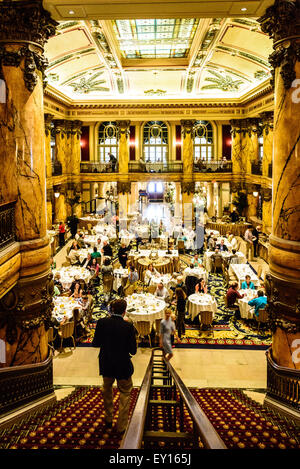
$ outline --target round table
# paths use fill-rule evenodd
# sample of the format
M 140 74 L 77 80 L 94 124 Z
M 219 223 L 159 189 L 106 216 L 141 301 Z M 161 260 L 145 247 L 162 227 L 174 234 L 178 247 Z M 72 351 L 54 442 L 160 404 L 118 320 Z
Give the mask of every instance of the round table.
M 253 314 L 251 311 L 251 306 L 248 305 L 248 302 L 253 299 L 257 296 L 257 290 L 249 289 L 238 290 L 240 294 L 245 294 L 244 298 L 236 300 L 239 307 L 241 318 L 246 319 L 251 319 L 253 318 Z
M 109 239 L 115 239 L 116 237 L 116 230 L 115 226 L 110 224 L 110 225 L 102 223 L 99 224 L 94 227 L 94 229 L 98 237 L 104 236 L 104 230 L 106 235 Z
M 222 235 L 226 235 L 228 232 L 232 234 L 237 236 L 244 237 L 245 231 L 252 226 L 251 224 L 247 223 L 236 223 L 214 222 L 207 222 L 206 227 L 209 231 L 215 230 L 220 232 L 219 233 Z
M 183 271 L 183 279 L 185 282 L 186 277 L 190 275 L 192 275 L 200 279 L 203 278 L 207 284 L 208 276 L 207 271 L 203 268 L 198 267 L 196 268 L 190 269 L 192 268 L 188 267 Z
M 70 320 L 73 316 L 73 312 L 74 308 L 78 308 L 80 312 L 82 308 L 78 302 L 78 300 L 70 297 L 59 296 L 54 298 L 53 297 L 54 307 L 52 311 L 52 316 L 60 322 L 62 321 L 64 317 L 66 317 Z
M 214 316 L 217 311 L 217 304 L 215 298 L 208 294 L 196 293 L 194 294 L 193 294 L 188 297 L 187 306 L 187 310 L 190 317 L 191 317 L 193 321 L 197 315 L 202 311 L 212 311 Z
M 61 273 L 60 274 L 61 278 L 60 280 L 64 288 L 65 289 L 69 289 L 71 285 L 75 278 L 76 277 L 83 280 L 84 280 L 87 284 L 91 276 L 91 274 L 89 270 L 85 268 L 76 266 L 70 266 L 68 267 L 63 267 L 59 269 L 55 270 L 52 271 L 54 277 L 57 272 Z
M 203 264 L 205 268 L 208 272 L 211 272 L 212 268 L 212 261 L 211 257 L 214 253 L 214 251 L 207 251 L 204 253 L 203 260 Z M 241 252 L 236 252 L 237 257 L 236 259 L 236 263 L 242 264 L 246 262 L 245 255 Z M 224 252 L 220 252 L 220 253 L 224 259 L 228 258 L 233 254 L 227 251 L 222 251 Z
M 171 286 L 174 281 L 174 280 L 171 274 L 167 274 L 159 276 L 154 275 L 151 277 L 150 284 L 157 287 L 158 284 L 163 283 L 163 284 L 168 290 L 170 286 Z
M 139 276 L 140 280 L 143 276 L 144 270 L 148 270 L 147 269 L 150 264 L 153 264 L 153 266 L 159 273 L 164 274 L 169 273 L 173 273 L 172 266 L 173 264 L 171 263 L 169 258 L 159 258 L 155 260 L 148 258 L 139 258 L 137 262 L 137 269 Z
M 120 287 L 123 286 L 123 287 L 126 285 L 128 277 L 128 269 L 118 268 L 119 269 L 114 269 L 113 274 L 114 272 L 113 290 L 117 292 Z
M 149 293 L 145 294 L 140 294 L 134 294 L 127 297 L 126 296 L 127 306 L 126 316 L 134 322 L 143 321 L 148 321 L 152 325 L 156 319 L 164 319 L 164 312 L 167 305 L 164 300 L 160 299 Z

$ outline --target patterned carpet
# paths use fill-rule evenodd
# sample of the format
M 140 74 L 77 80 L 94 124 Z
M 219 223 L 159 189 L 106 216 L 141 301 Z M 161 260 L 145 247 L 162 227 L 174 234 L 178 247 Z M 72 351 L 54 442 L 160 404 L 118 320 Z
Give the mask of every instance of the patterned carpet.
M 226 308 L 224 301 L 224 296 L 226 293 L 225 283 L 222 274 L 209 274 L 208 283 L 208 293 L 215 297 L 218 305 L 218 310 L 211 329 L 200 331 L 199 322 L 197 318 L 192 322 L 186 319 L 186 334 L 181 339 L 181 343 L 175 343 L 176 348 L 214 348 L 263 350 L 268 348 L 271 344 L 271 331 L 262 327 L 258 330 L 256 321 L 237 319 L 234 314 Z M 102 285 L 95 289 L 95 306 L 93 312 L 93 320 L 90 327 L 92 333 L 88 339 L 78 346 L 91 346 L 94 332 L 97 320 L 108 315 L 108 309 L 104 301 Z M 190 257 L 186 255 L 181 255 L 180 259 L 182 271 L 190 262 Z M 145 338 L 145 342 L 141 342 L 139 346 L 144 346 L 149 347 L 149 342 Z M 120 297 L 114 291 L 112 299 Z M 143 284 L 139 281 L 139 288 L 143 291 Z

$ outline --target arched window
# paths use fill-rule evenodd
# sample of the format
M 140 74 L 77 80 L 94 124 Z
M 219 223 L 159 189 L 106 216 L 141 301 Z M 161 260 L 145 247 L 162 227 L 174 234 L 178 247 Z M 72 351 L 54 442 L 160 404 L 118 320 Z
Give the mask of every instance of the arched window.
M 143 152 L 145 161 L 150 163 L 167 163 L 168 157 L 168 129 L 167 125 L 163 122 L 159 121 L 150 121 L 145 124 L 143 131 Z
M 194 161 L 198 161 L 199 159 L 204 162 L 204 161 L 208 161 L 212 160 L 214 156 L 213 145 L 213 131 L 211 123 L 207 121 L 196 121 L 194 125 Z
M 116 122 L 104 122 L 100 124 L 98 132 L 98 161 L 102 163 L 106 163 L 110 162 L 109 155 L 111 152 L 118 160 L 118 132 Z
M 258 156 L 259 162 L 261 162 L 263 158 L 263 137 L 262 135 L 258 137 Z

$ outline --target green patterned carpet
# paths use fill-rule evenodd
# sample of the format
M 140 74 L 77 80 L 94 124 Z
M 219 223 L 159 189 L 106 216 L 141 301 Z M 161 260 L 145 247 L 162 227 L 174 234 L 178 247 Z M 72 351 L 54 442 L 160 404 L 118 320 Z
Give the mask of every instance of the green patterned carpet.
M 237 319 L 232 312 L 227 309 L 224 303 L 224 298 L 226 291 L 224 280 L 221 274 L 209 274 L 208 283 L 208 293 L 215 297 L 218 305 L 218 310 L 211 329 L 200 331 L 199 322 L 197 318 L 192 322 L 186 319 L 186 334 L 181 339 L 181 343 L 175 343 L 176 348 L 221 348 L 244 349 L 267 349 L 271 344 L 271 331 L 262 327 L 258 330 L 256 321 Z M 95 289 L 95 304 L 93 312 L 93 320 L 90 325 L 91 335 L 87 340 L 79 344 L 79 346 L 91 346 L 95 327 L 98 319 L 108 315 L 108 310 L 104 300 L 102 285 Z M 186 255 L 181 255 L 180 259 L 182 271 L 190 262 L 190 257 Z M 145 338 L 145 342 L 140 343 L 140 346 L 149 346 L 149 342 Z M 143 284 L 139 281 L 139 288 L 143 291 Z M 115 292 L 112 299 L 120 297 Z

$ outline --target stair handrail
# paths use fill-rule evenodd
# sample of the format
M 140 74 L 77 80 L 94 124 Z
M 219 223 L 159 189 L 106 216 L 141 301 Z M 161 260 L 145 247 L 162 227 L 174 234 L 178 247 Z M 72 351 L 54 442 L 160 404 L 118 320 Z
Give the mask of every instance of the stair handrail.
M 200 408 L 196 400 L 185 385 L 182 380 L 169 362 L 163 358 L 174 383 L 182 398 L 183 402 L 186 406 L 194 422 L 194 428 L 199 435 L 204 447 L 208 449 L 228 449 L 205 414 Z M 140 449 L 143 438 L 146 417 L 151 384 L 151 380 L 154 352 L 161 348 L 154 348 L 151 355 L 148 366 L 146 370 L 137 401 L 129 424 L 120 445 L 120 449 Z

